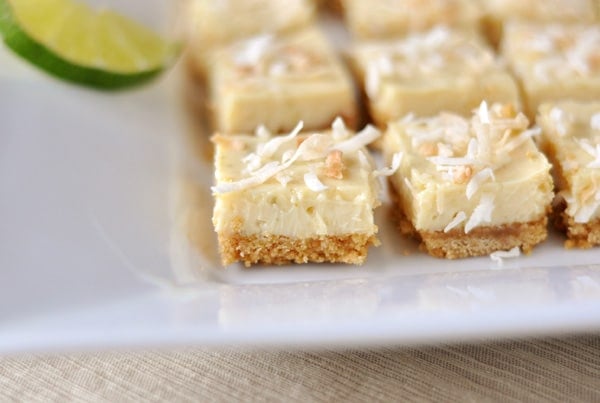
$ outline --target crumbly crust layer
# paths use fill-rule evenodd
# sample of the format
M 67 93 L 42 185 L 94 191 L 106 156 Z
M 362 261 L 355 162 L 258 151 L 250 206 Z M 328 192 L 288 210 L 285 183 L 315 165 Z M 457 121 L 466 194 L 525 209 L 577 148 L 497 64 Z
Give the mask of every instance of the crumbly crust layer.
M 564 244 L 566 249 L 580 248 L 585 249 L 600 245 L 600 218 L 593 219 L 586 223 L 577 223 L 572 216 L 569 216 L 565 211 L 567 206 L 566 201 L 558 196 L 556 196 L 554 201 L 552 213 L 552 220 L 554 227 L 566 234 L 567 238 Z M 550 160 L 553 165 L 553 172 L 556 179 L 555 182 L 556 185 L 567 183 L 566 177 L 561 165 L 556 155 L 556 150 L 554 145 L 550 142 L 545 142 L 544 149 Z M 556 192 L 564 189 L 557 186 Z
M 561 213 L 563 224 L 566 230 L 567 239 L 565 242 L 565 248 L 569 249 L 576 248 L 590 248 L 597 245 L 600 245 L 600 219 L 596 219 L 586 223 L 575 223 L 572 217 L 569 216 L 564 213 Z
M 548 234 L 547 227 L 548 217 L 544 216 L 534 221 L 513 223 L 496 226 L 486 226 L 476 227 L 466 234 L 462 228 L 457 228 L 447 232 L 439 231 L 420 231 L 415 228 L 410 220 L 406 217 L 398 196 L 392 186 L 390 186 L 390 195 L 396 207 L 392 212 L 402 234 L 411 236 L 421 242 L 420 248 L 432 256 L 441 258 L 452 259 L 487 255 L 500 250 L 509 250 L 518 246 L 525 253 L 530 253 L 534 246 L 544 241 Z
M 545 216 L 536 221 L 521 223 L 514 223 L 497 226 L 476 227 L 466 235 L 462 229 L 454 229 L 446 233 L 442 231 L 418 231 L 399 209 L 396 217 L 401 232 L 406 235 L 410 235 L 421 241 L 420 248 L 432 256 L 441 258 L 454 259 L 476 256 L 484 256 L 500 250 L 508 250 L 519 246 L 524 253 L 530 253 L 534 246 L 547 239 L 547 217 Z
M 231 234 L 218 233 L 218 237 L 223 265 L 239 262 L 243 262 L 247 268 L 254 264 L 270 264 L 279 265 L 291 263 L 325 262 L 336 263 L 361 264 L 366 260 L 368 247 L 372 245 L 376 246 L 380 243 L 374 234 L 325 235 L 306 238 L 292 238 L 287 236 L 263 234 L 259 235 L 244 235 L 239 233 Z
M 553 205 L 553 223 L 556 228 L 566 234 L 567 238 L 564 244 L 565 248 L 570 249 L 578 248 L 585 249 L 600 245 L 600 218 L 594 219 L 586 223 L 576 223 L 572 217 L 565 213 L 566 203 L 563 199 Z

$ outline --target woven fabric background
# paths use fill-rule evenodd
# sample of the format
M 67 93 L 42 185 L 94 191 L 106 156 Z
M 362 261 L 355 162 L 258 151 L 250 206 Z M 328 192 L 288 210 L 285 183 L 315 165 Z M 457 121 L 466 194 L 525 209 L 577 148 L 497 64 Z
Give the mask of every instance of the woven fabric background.
M 172 351 L 117 352 L 87 354 L 39 356 L 25 355 L 0 358 L 0 401 L 180 401 L 385 401 L 401 400 L 471 401 L 600 401 L 600 335 L 574 337 L 411 348 L 346 349 L 313 351 L 291 351 L 259 349 L 247 350 L 233 348 L 211 349 L 184 349 Z

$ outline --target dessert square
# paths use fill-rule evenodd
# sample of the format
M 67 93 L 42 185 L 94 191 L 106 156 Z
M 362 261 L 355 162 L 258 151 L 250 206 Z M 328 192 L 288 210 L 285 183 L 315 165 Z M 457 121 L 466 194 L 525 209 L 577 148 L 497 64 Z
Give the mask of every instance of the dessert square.
M 493 252 L 520 247 L 525 253 L 547 238 L 547 216 L 553 196 L 553 185 L 548 161 L 533 142 L 532 137 L 539 133 L 539 129 L 528 129 L 529 121 L 523 113 L 518 113 L 509 105 L 495 104 L 489 108 L 484 101 L 470 119 L 449 113 L 441 113 L 434 117 L 417 119 L 411 116 L 390 123 L 383 139 L 385 158 L 390 160 L 392 153 L 403 152 L 403 160 L 397 172 L 389 178 L 392 198 L 394 202 L 401 232 L 412 235 L 421 241 L 421 247 L 433 256 L 452 259 L 489 254 Z
M 373 121 L 380 127 L 384 127 L 387 122 L 401 117 L 409 113 L 413 113 L 418 116 L 432 116 L 441 111 L 453 112 L 467 116 L 483 101 L 511 103 L 517 107 L 520 105 L 518 87 L 514 79 L 495 57 L 491 48 L 476 34 L 441 27 L 437 27 L 427 32 L 410 35 L 404 38 L 391 41 L 368 42 L 358 43 L 354 48 L 351 56 L 355 72 L 364 89 L 367 104 Z
M 354 0 L 341 0 L 346 23 L 353 36 L 360 39 L 389 38 L 399 37 L 412 32 L 425 31 L 437 25 L 443 25 L 462 28 L 477 29 L 480 22 L 481 14 L 478 2 L 473 0 L 378 0 L 374 1 Z
M 368 246 L 378 244 L 373 212 L 380 203 L 378 175 L 364 146 L 381 135 L 372 125 L 355 135 L 345 128 L 341 120 L 336 120 L 331 131 L 300 134 L 301 124 L 286 136 L 274 136 L 261 127 L 256 134 L 226 135 L 215 134 L 212 141 L 216 144 L 215 169 L 216 184 L 212 189 L 216 200 L 213 215 L 213 224 L 217 233 L 223 265 L 241 261 L 247 266 L 258 263 L 274 264 L 320 262 L 335 262 L 359 264 L 366 259 Z
M 236 43 L 216 53 L 209 75 L 209 83 L 216 130 L 227 133 L 252 133 L 258 125 L 263 125 L 273 132 L 286 132 L 292 130 L 299 120 L 303 120 L 306 130 L 316 130 L 328 128 L 337 116 L 342 116 L 349 126 L 354 127 L 357 117 L 355 94 L 351 77 L 321 32 L 315 28 L 310 28 L 285 36 L 263 35 Z
M 528 116 L 533 119 L 539 106 L 543 103 L 569 99 L 581 101 L 592 101 L 600 98 L 600 26 L 580 24 L 565 25 L 553 24 L 547 25 L 513 22 L 507 24 L 502 45 L 502 52 L 519 82 L 524 94 L 524 102 Z
M 194 0 L 189 3 L 187 14 L 189 30 L 188 34 L 190 42 L 189 50 L 196 68 L 202 73 L 206 68 L 207 51 L 235 41 L 265 33 L 279 33 L 290 32 L 308 26 L 315 20 L 316 8 L 313 0 L 227 0 L 223 1 L 207 0 Z
M 487 0 L 481 3 L 485 9 L 484 26 L 487 36 L 494 45 L 498 45 L 501 41 L 504 24 L 508 21 L 513 20 L 517 20 L 541 23 L 592 23 L 597 20 L 596 13 L 593 0 Z
M 540 107 L 537 122 L 542 129 L 542 148 L 553 164 L 557 194 L 555 204 L 556 224 L 565 231 L 568 239 L 566 243 L 566 247 L 588 247 L 600 244 L 600 101 L 588 103 L 566 101 L 562 102 L 544 104 Z

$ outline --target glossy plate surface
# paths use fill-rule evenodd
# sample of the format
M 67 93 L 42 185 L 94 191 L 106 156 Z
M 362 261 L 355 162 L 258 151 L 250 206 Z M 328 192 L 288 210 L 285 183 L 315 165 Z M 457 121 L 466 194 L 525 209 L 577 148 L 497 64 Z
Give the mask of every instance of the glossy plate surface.
M 600 250 L 565 251 L 557 234 L 530 255 L 504 261 L 502 266 L 487 257 L 455 261 L 437 260 L 420 253 L 413 242 L 402 239 L 388 222 L 386 206 L 377 211 L 383 246 L 371 250 L 367 265 L 360 267 L 320 265 L 243 270 L 235 265 L 223 271 L 215 262 L 214 238 L 210 224 L 210 185 L 213 172 L 202 142 L 191 147 L 188 134 L 197 128 L 182 94 L 181 69 L 175 69 L 156 83 L 130 92 L 109 94 L 73 87 L 43 75 L 0 48 L 0 239 L 0 353 L 162 345 L 267 344 L 317 345 L 394 343 L 402 344 L 580 331 L 600 328 Z

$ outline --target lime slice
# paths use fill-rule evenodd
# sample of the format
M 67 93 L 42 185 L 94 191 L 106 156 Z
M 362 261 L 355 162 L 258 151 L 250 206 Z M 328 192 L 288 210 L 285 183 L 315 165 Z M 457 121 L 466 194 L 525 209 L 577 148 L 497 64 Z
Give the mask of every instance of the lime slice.
M 38 67 L 62 79 L 102 89 L 117 89 L 142 83 L 156 76 L 172 62 L 178 51 L 178 46 L 168 42 L 145 27 L 114 12 L 107 10 L 94 10 L 88 6 L 75 0 L 0 0 L 0 33 L 9 48 Z

